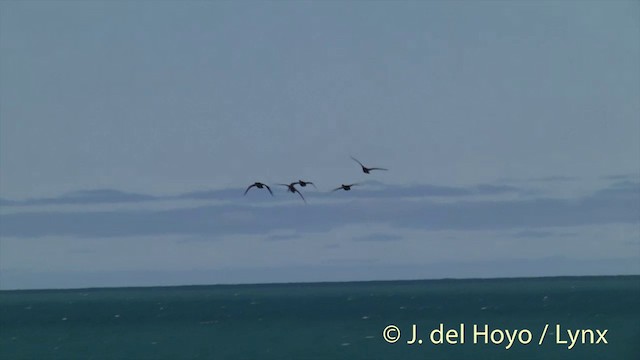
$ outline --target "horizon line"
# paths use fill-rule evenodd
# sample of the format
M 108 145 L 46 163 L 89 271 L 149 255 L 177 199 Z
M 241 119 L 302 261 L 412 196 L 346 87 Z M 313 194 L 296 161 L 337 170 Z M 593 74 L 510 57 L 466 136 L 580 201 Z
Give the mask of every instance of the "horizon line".
M 640 273 L 634 274 L 598 275 L 597 274 L 587 275 L 554 275 L 532 276 L 477 277 L 453 277 L 431 278 L 402 279 L 384 280 L 364 280 L 324 281 L 262 282 L 202 284 L 166 285 L 113 286 L 91 287 L 40 288 L 22 289 L 0 289 L 0 293 L 15 292 L 59 291 L 76 291 L 85 290 L 89 291 L 104 290 L 121 290 L 169 288 L 222 287 L 265 286 L 282 285 L 286 286 L 295 285 L 317 285 L 340 284 L 384 283 L 413 282 L 472 281 L 514 280 L 553 279 L 586 278 L 632 278 L 636 277 L 640 279 Z

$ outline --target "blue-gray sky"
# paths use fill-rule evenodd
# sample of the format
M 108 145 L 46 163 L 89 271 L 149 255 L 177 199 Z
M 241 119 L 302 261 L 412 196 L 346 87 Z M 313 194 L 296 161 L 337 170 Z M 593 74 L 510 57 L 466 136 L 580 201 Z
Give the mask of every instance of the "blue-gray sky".
M 637 1 L 479 2 L 191 2 L 0 1 L 0 288 L 156 285 L 207 283 L 640 273 L 640 6 Z M 304 188 L 307 205 L 275 185 L 275 198 L 254 188 L 243 198 L 243 188 L 257 180 L 272 184 L 300 179 L 314 180 L 320 190 Z M 350 155 L 372 166 L 388 167 L 390 171 L 364 175 Z M 348 193 L 326 191 L 348 182 L 365 182 Z

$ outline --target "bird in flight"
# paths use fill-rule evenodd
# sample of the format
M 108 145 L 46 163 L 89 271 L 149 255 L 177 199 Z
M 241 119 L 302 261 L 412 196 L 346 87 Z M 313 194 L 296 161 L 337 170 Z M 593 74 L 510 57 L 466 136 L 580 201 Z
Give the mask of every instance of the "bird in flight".
M 244 195 L 253 187 L 255 187 L 259 189 L 263 189 L 265 186 L 266 188 L 273 197 L 273 195 L 272 191 L 269 186 L 260 182 L 255 182 L 255 183 L 251 185 L 245 190 Z
M 295 187 L 296 184 L 300 184 L 297 182 L 293 182 L 295 183 L 285 184 L 277 184 L 279 185 L 288 187 L 287 191 L 293 193 L 298 193 L 298 194 L 303 200 L 306 204 L 306 201 L 302 194 L 298 191 Z
M 302 187 L 307 187 L 305 186 L 309 184 L 312 185 L 317 189 L 317 188 L 313 182 L 303 181 L 304 180 L 300 180 L 296 183 L 298 184 Z M 294 184 L 296 184 L 295 182 Z
M 388 169 L 384 168 L 373 167 L 371 168 L 365 167 L 362 163 L 352 156 L 351 157 L 352 159 L 358 163 L 361 167 L 363 172 L 367 174 L 369 174 L 371 170 L 381 170 L 388 171 Z
M 341 190 L 350 191 L 352 186 L 360 185 L 357 183 L 353 183 L 355 184 L 349 184 L 347 185 L 343 184 L 339 187 L 332 190 L 332 192 L 334 191 Z

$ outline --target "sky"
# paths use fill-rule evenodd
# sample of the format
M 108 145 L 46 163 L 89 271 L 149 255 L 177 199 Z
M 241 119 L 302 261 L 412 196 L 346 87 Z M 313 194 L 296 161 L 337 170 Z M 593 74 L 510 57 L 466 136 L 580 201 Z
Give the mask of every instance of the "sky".
M 8 289 L 447 278 L 640 274 L 640 2 L 569 1 L 541 2 L 523 1 L 324 2 L 92 1 L 0 1 L 0 289 Z M 318 186 L 300 188 L 308 203 L 276 184 L 310 180 Z M 364 174 L 350 157 L 390 170 Z M 256 180 L 271 185 L 274 195 L 254 187 L 243 197 L 243 191 Z M 360 183 L 348 192 L 330 190 L 348 183 Z

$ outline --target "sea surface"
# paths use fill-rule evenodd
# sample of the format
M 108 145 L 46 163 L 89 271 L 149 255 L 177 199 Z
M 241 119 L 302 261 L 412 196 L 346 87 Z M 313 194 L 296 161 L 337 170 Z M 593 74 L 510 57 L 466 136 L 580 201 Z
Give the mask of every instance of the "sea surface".
M 203 286 L 58 290 L 0 291 L 0 359 L 454 359 L 640 359 L 640 276 L 572 277 L 471 280 L 445 280 Z M 571 334 L 578 334 L 572 347 Z

